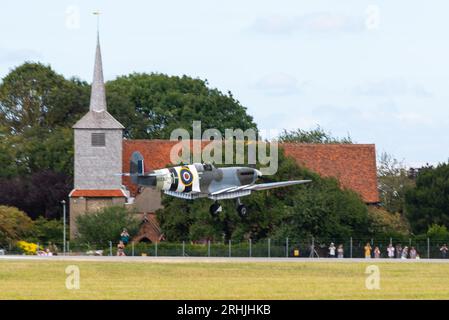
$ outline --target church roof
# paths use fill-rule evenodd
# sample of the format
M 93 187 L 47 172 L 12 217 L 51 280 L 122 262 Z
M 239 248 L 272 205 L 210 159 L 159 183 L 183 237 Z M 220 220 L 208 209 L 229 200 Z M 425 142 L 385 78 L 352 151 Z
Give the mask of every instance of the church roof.
M 318 173 L 322 176 L 327 177 L 336 177 L 342 187 L 354 190 L 358 193 L 366 203 L 376 203 L 380 202 L 377 181 L 376 153 L 374 144 L 309 144 L 283 143 L 281 145 L 286 155 L 295 159 L 298 164 Z
M 297 163 L 325 177 L 336 177 L 342 188 L 352 189 L 360 195 L 365 203 L 375 203 L 379 202 L 379 197 L 377 185 L 376 152 L 375 154 L 375 144 L 311 144 L 285 143 L 280 145 L 284 150 L 286 155 L 295 159 Z M 123 172 L 129 172 L 129 163 L 131 156 L 134 151 L 139 151 L 144 158 L 144 163 L 146 170 L 150 170 L 163 168 L 170 163 L 170 153 L 172 146 L 179 142 L 167 140 L 123 140 Z M 134 184 L 132 184 L 129 177 L 123 177 L 123 183 L 131 192 L 131 194 L 136 194 L 137 188 Z M 206 143 L 202 142 L 203 148 Z
M 106 111 L 98 112 L 94 111 L 90 111 L 82 117 L 73 127 L 75 129 L 124 129 L 124 126 L 119 122 L 111 115 Z

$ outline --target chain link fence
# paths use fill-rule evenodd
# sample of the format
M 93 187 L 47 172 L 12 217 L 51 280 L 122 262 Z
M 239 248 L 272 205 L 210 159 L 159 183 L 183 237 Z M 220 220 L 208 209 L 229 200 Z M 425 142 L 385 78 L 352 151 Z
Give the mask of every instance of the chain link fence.
M 387 249 L 390 243 L 396 248 L 400 245 L 403 248 L 408 247 L 408 249 L 415 248 L 419 258 L 429 259 L 446 258 L 446 254 L 441 249 L 446 242 L 442 240 L 424 239 L 355 239 L 351 238 L 347 239 L 287 239 L 268 239 L 258 240 L 213 242 L 207 241 L 196 243 L 186 241 L 180 242 L 139 243 L 129 242 L 121 251 L 118 247 L 118 241 L 108 241 L 101 243 L 81 243 L 74 241 L 67 241 L 65 252 L 62 243 L 37 243 L 39 249 L 35 254 L 46 255 L 48 251 L 55 255 L 81 255 L 114 256 L 122 253 L 127 256 L 175 256 L 198 257 L 293 257 L 328 258 L 330 252 L 329 247 L 332 242 L 337 249 L 341 244 L 344 258 L 365 258 L 365 245 L 369 243 L 372 248 L 370 254 L 374 259 L 374 248 L 379 248 L 381 258 L 388 258 Z M 0 254 L 13 255 L 24 254 L 23 250 L 13 243 L 6 246 L 2 246 Z M 402 257 L 395 252 L 395 258 Z M 336 249 L 335 256 L 339 255 Z

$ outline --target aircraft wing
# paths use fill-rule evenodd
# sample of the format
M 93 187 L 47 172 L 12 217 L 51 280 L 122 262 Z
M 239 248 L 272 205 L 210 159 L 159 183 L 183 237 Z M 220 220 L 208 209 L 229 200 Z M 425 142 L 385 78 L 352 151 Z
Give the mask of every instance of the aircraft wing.
M 146 176 L 146 177 L 150 176 L 154 177 L 163 176 L 167 173 L 157 172 L 149 172 L 145 173 L 119 173 L 114 175 L 123 176 L 137 176 L 142 177 Z
M 223 199 L 227 199 L 236 198 L 244 196 L 251 194 L 251 191 L 265 190 L 282 187 L 294 185 L 298 184 L 302 184 L 311 182 L 311 180 L 291 180 L 293 181 L 274 182 L 270 183 L 254 184 L 233 187 L 229 187 L 218 190 L 209 194 L 209 198 L 216 200 Z
M 255 191 L 261 190 L 265 190 L 282 187 L 294 185 L 299 184 L 303 184 L 311 182 L 311 180 L 294 180 L 290 181 L 277 182 L 267 183 L 249 185 L 247 188 L 244 189 L 249 190 L 257 190 Z

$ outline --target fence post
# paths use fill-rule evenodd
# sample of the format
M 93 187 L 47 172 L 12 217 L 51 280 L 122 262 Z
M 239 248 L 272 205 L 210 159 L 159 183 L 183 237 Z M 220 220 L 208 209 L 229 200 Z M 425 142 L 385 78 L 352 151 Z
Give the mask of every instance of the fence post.
M 430 240 L 431 239 L 427 238 L 427 258 L 430 259 Z
M 110 256 L 112 256 L 112 241 L 109 241 L 109 252 L 110 250 L 109 255 Z
M 269 238 L 268 241 L 268 257 L 271 257 L 271 238 Z
M 394 244 L 393 243 L 391 236 L 390 239 L 390 245 Z
M 182 255 L 184 258 L 185 254 L 185 241 L 183 241 L 182 244 Z
M 249 241 L 249 257 L 252 257 L 252 242 L 250 238 Z
M 288 259 L 289 253 L 288 255 L 289 249 L 289 240 L 287 236 L 286 241 L 286 256 Z
M 309 257 L 314 258 L 315 252 L 315 248 L 314 237 L 312 236 L 311 248 L 311 252 L 309 256 Z
M 70 241 L 67 241 L 67 252 L 70 256 Z
M 157 258 L 158 254 L 158 243 L 156 240 L 155 245 L 155 255 Z
M 228 254 L 230 258 L 231 256 L 231 240 L 229 240 L 228 245 Z
M 210 240 L 208 240 L 208 257 L 210 257 Z
M 351 236 L 350 238 L 350 258 L 354 257 L 353 256 L 353 240 Z
M 132 241 L 132 256 L 136 255 L 135 254 L 134 245 L 134 241 Z

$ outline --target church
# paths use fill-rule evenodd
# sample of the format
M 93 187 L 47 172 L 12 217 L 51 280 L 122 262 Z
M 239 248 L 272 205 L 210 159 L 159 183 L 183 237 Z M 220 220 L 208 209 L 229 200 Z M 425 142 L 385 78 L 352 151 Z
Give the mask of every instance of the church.
M 87 214 L 111 205 L 133 206 L 143 220 L 145 216 L 140 232 L 133 240 L 157 242 L 163 238 L 154 212 L 161 207 L 161 192 L 146 188 L 142 189 L 131 183 L 129 177 L 118 175 L 122 172 L 129 172 L 129 165 L 132 154 L 137 151 L 143 155 L 145 170 L 165 168 L 170 162 L 170 150 L 178 141 L 162 140 L 127 140 L 122 137 L 124 128 L 107 110 L 100 44 L 98 34 L 97 41 L 89 110 L 73 127 L 74 133 L 74 187 L 70 194 L 70 239 L 77 236 L 76 219 L 79 215 Z M 366 204 L 375 204 L 379 202 L 377 183 L 375 144 L 309 144 L 283 143 L 282 147 L 286 155 L 294 158 L 297 163 L 325 177 L 335 177 L 343 188 L 351 189 L 358 193 Z

